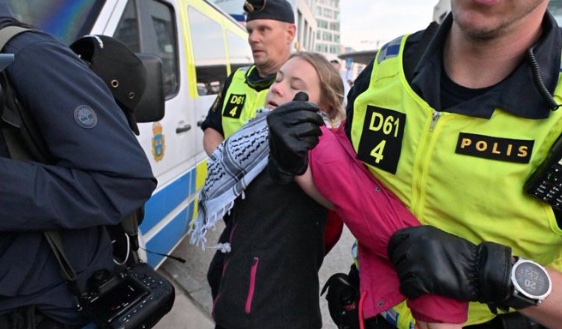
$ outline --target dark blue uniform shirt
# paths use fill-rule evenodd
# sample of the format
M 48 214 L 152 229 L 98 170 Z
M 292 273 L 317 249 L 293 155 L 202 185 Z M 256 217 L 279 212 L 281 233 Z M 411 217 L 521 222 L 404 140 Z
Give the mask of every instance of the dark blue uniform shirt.
M 148 160 L 107 87 L 71 50 L 51 36 L 41 32 L 25 32 L 13 38 L 6 46 L 3 52 L 15 54 L 15 60 L 7 69 L 8 76 L 21 102 L 36 122 L 40 133 L 54 161 L 54 165 L 12 160 L 5 152 L 5 141 L 0 137 L 0 150 L 4 150 L 0 162 L 0 315 L 21 306 L 37 305 L 48 315 L 61 322 L 75 324 L 83 322 L 76 310 L 74 299 L 70 293 L 52 251 L 42 235 L 42 231 L 52 229 L 60 230 L 66 254 L 77 274 L 81 289 L 85 289 L 86 281 L 95 271 L 112 268 L 111 246 L 106 233 L 101 225 L 118 223 L 122 217 L 142 205 L 150 196 L 156 185 Z M 7 15 L 4 8 L 0 7 L 0 17 Z

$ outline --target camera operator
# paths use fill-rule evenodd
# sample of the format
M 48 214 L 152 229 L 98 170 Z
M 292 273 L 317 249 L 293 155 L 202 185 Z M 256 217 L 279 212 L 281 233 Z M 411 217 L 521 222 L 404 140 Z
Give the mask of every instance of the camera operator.
M 127 119 L 102 80 L 70 49 L 52 36 L 40 31 L 34 30 L 21 33 L 9 41 L 2 52 L 15 54 L 15 61 L 6 68 L 7 76 L 22 105 L 36 124 L 39 135 L 45 144 L 51 159 L 50 164 L 12 160 L 5 141 L 0 135 L 0 264 L 0 328 L 80 328 L 88 322 L 78 311 L 76 300 L 60 270 L 60 265 L 42 233 L 47 230 L 58 230 L 67 257 L 77 275 L 78 285 L 81 291 L 85 290 L 89 279 L 99 270 L 113 270 L 112 246 L 103 225 L 118 224 L 122 218 L 140 207 L 150 196 L 156 185 L 148 160 L 128 124 Z M 0 2 L 0 27 L 13 25 L 26 26 L 13 19 L 8 4 Z

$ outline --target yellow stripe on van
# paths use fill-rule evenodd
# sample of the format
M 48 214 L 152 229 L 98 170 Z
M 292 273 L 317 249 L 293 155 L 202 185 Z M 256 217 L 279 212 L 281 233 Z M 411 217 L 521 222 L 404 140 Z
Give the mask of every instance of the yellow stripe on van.
M 197 195 L 195 199 L 194 205 L 195 205 L 194 209 L 193 216 L 190 221 L 189 226 L 191 227 L 194 223 L 194 222 L 198 215 L 198 204 L 200 192 L 205 182 L 208 172 L 208 166 L 207 168 L 208 159 L 205 159 L 205 160 L 199 163 L 196 168 L 196 187 Z

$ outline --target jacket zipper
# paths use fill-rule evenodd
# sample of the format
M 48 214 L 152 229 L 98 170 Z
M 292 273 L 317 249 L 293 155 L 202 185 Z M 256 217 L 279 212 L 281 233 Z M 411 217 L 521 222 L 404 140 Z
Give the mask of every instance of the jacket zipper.
M 251 270 L 250 277 L 250 284 L 247 298 L 246 303 L 245 310 L 246 314 L 250 314 L 252 310 L 252 303 L 255 291 L 256 281 L 257 272 L 259 263 L 259 259 L 258 257 L 254 257 L 254 259 Z
M 417 217 L 423 216 L 421 209 L 423 203 L 424 189 L 424 182 L 428 169 L 426 161 L 427 153 L 430 149 L 430 145 L 432 144 L 433 135 L 438 124 L 444 113 L 437 111 L 433 111 L 431 120 L 428 131 L 423 135 L 423 145 L 421 145 L 423 152 L 423 157 L 417 160 L 413 174 L 417 176 L 413 177 L 415 189 L 413 192 L 411 210 Z

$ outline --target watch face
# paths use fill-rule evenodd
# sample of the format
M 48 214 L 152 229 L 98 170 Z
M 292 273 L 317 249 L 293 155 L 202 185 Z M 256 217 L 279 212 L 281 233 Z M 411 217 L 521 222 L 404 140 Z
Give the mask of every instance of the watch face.
M 513 282 L 517 291 L 531 298 L 542 299 L 550 292 L 550 280 L 545 269 L 533 262 L 525 260 L 515 263 L 513 271 Z

